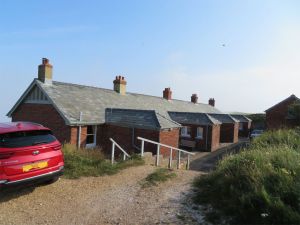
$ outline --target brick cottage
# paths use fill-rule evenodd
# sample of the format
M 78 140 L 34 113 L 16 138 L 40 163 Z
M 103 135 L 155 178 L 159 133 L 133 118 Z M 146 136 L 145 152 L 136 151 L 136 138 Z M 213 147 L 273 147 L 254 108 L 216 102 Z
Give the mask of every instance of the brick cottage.
M 294 95 L 292 95 L 287 98 L 273 106 L 266 110 L 266 123 L 267 129 L 274 129 L 285 128 L 289 127 L 289 128 L 297 126 L 295 118 L 289 113 L 289 107 L 293 104 L 297 102 L 300 103 L 300 99 Z
M 70 143 L 78 146 L 90 148 L 100 146 L 105 152 L 109 153 L 111 148 L 110 138 L 115 139 L 126 151 L 133 152 L 139 150 L 140 144 L 137 138 L 139 136 L 176 147 L 188 148 L 198 151 L 213 151 L 219 148 L 221 143 L 236 143 L 239 136 L 248 136 L 251 120 L 241 115 L 229 115 L 223 113 L 215 107 L 215 101 L 212 97 L 207 104 L 198 103 L 198 98 L 196 94 L 191 95 L 191 101 L 176 100 L 172 98 L 172 92 L 170 88 L 165 88 L 161 97 L 126 92 L 127 83 L 124 77 L 118 75 L 113 82 L 113 90 L 54 81 L 52 79 L 52 66 L 47 58 L 43 58 L 42 63 L 38 68 L 38 78 L 33 81 L 7 115 L 14 121 L 29 121 L 42 124 L 50 128 L 61 143 Z M 145 143 L 145 150 L 155 152 L 155 146 Z M 162 154 L 167 154 L 167 149 L 161 148 Z

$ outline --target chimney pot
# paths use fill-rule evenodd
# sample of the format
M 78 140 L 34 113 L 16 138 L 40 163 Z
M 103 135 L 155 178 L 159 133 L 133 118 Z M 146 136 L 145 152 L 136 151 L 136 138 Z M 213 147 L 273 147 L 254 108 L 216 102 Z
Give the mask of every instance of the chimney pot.
M 49 64 L 49 59 L 46 58 L 42 58 L 42 64 L 45 65 Z
M 118 93 L 122 95 L 125 95 L 126 93 L 126 85 L 127 83 L 124 77 L 122 76 L 116 76 L 115 80 L 113 81 L 114 87 L 114 91 L 116 91 Z
M 198 104 L 198 98 L 197 94 L 192 94 L 191 98 L 191 102 L 196 104 L 197 102 Z
M 210 98 L 208 102 L 210 106 L 211 105 L 213 107 L 215 107 L 215 99 L 214 98 Z
M 167 100 L 171 100 L 172 98 L 172 92 L 170 86 L 169 88 L 165 88 L 165 90 L 163 92 L 163 98 Z

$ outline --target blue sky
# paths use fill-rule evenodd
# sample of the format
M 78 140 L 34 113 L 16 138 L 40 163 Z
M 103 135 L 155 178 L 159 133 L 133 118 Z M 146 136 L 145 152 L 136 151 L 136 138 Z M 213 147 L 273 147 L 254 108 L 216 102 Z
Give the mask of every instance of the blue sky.
M 50 1 L 22 0 L 1 0 L 0 8 L 0 121 L 8 120 L 5 115 L 37 75 L 37 67 L 43 57 L 49 58 L 54 67 L 54 80 L 111 88 L 114 77 L 119 74 L 125 76 L 128 83 L 128 91 L 160 96 L 164 87 L 171 87 L 174 98 L 189 100 L 192 93 L 197 93 L 201 102 L 207 102 L 210 97 L 215 97 L 217 107 L 223 111 L 260 112 L 292 94 L 300 95 L 300 1 L 294 0 L 205 0 L 137 0 L 133 1 L 117 0 L 102 1 L 98 0 L 74 1 L 54 0 Z

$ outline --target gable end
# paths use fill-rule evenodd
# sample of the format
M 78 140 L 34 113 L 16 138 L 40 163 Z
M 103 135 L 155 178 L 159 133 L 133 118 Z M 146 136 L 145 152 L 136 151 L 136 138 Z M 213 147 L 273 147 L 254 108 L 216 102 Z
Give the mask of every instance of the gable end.
M 38 86 L 35 85 L 27 95 L 25 99 L 24 98 L 24 103 L 41 104 L 51 104 L 47 97 L 41 90 Z

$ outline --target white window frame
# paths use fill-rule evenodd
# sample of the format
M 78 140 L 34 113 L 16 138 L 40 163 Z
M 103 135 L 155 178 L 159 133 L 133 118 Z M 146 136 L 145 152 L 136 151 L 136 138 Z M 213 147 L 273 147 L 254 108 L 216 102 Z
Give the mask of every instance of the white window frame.
M 188 132 L 188 128 L 190 128 L 191 130 L 191 128 L 187 126 L 183 126 L 181 129 L 181 136 L 184 137 L 191 137 L 190 133 L 189 135 Z
M 203 139 L 204 132 L 204 128 L 202 127 L 197 127 L 196 135 L 196 139 Z M 201 130 L 203 132 L 200 132 L 200 128 Z
M 96 146 L 97 132 L 97 126 L 93 125 L 88 125 L 91 126 L 92 126 L 93 132 L 93 134 L 88 134 L 87 132 L 87 136 L 86 138 L 89 136 L 93 135 L 94 137 L 93 143 L 88 144 L 87 143 L 85 147 L 88 148 L 95 148 Z M 87 130 L 88 132 L 88 127 Z

